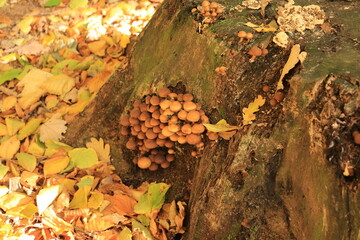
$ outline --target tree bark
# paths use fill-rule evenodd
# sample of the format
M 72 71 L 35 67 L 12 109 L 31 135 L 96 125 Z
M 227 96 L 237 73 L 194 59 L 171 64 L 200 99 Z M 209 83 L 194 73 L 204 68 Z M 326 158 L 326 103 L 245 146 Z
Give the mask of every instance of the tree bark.
M 273 95 L 283 67 L 289 55 L 290 48 L 282 49 L 273 44 L 269 44 L 269 54 L 250 64 L 246 44 L 238 44 L 237 32 L 244 29 L 251 30 L 238 23 L 251 19 L 256 23 L 269 22 L 275 15 L 276 1 L 268 6 L 266 19 L 262 19 L 259 11 L 247 10 L 239 12 L 234 7 L 240 2 L 232 0 L 219 1 L 227 11 L 223 19 L 199 33 L 199 25 L 191 14 L 193 2 L 182 0 L 166 0 L 128 53 L 129 65 L 119 70 L 103 88 L 92 106 L 69 127 L 66 138 L 69 143 L 80 145 L 91 137 L 101 137 L 111 144 L 114 165 L 125 182 L 137 185 L 143 181 L 165 181 L 173 185 L 169 198 L 181 200 L 190 194 L 187 219 L 187 230 L 184 239 L 360 239 L 360 213 L 358 184 L 359 168 L 359 145 L 354 144 L 351 134 L 355 129 L 359 129 L 359 100 L 360 70 L 357 66 L 360 61 L 359 46 L 360 32 L 358 28 L 360 3 L 322 0 L 317 2 L 325 11 L 332 29 L 326 34 L 319 28 L 302 36 L 296 34 L 293 37 L 309 55 L 302 66 L 298 64 L 284 79 L 286 98 L 274 108 L 267 102 L 256 115 L 254 123 L 245 127 L 229 140 L 207 141 L 202 155 L 197 158 L 189 156 L 190 147 L 178 152 L 175 163 L 169 168 L 153 173 L 137 169 L 131 161 L 135 154 L 124 149 L 124 138 L 119 135 L 119 117 L 129 109 L 132 101 L 165 86 L 184 89 L 194 94 L 203 107 L 213 123 L 223 118 L 233 125 L 242 125 L 242 111 L 258 94 L 270 99 Z M 225 65 L 228 69 L 225 76 L 216 74 L 214 69 Z M 354 167 L 354 175 L 343 176 L 347 163 Z M 255 43 L 262 41 L 270 34 L 255 34 Z M 264 85 L 270 86 L 270 93 L 261 92 Z M 303 0 L 298 4 L 309 5 L 313 1 Z

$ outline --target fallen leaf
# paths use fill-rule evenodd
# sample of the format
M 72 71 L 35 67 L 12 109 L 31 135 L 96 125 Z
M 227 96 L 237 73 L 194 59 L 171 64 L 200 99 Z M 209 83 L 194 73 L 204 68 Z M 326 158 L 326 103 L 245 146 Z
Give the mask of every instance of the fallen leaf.
M 16 217 L 18 217 L 31 219 L 38 210 L 37 206 L 33 203 L 31 202 L 29 203 L 24 205 L 9 209 L 10 210 L 6 211 L 6 215 L 18 216 Z
M 41 215 L 56 198 L 61 192 L 62 190 L 62 186 L 60 185 L 55 185 L 53 186 L 41 189 L 37 195 L 36 197 L 36 201 L 38 209 L 39 214 Z
M 23 33 L 27 34 L 29 33 L 31 29 L 31 25 L 35 19 L 36 18 L 32 16 L 28 16 L 26 17 L 17 24 L 17 26 Z
M 132 224 L 133 232 L 137 232 L 142 235 L 142 237 L 146 240 L 154 240 L 154 239 L 149 230 L 149 229 L 144 226 L 139 222 L 134 219 L 132 219 Z
M 30 154 L 24 153 L 19 153 L 15 155 L 18 161 L 18 164 L 26 170 L 30 172 L 34 171 L 34 168 L 35 170 L 37 164 L 37 160 L 36 157 Z
M 51 207 L 48 207 L 43 213 L 42 220 L 42 224 L 43 224 L 47 227 L 51 228 L 57 235 L 59 235 L 64 232 L 72 231 L 74 230 L 72 225 L 69 223 L 68 223 L 59 217 L 58 217 L 54 211 Z
M 7 131 L 9 136 L 12 136 L 17 133 L 19 129 L 20 129 L 25 125 L 23 121 L 10 118 L 6 118 L 5 121 L 7 127 Z
M 40 139 L 42 142 L 46 142 L 48 140 L 52 140 L 57 141 L 64 137 L 61 135 L 66 132 L 67 128 L 65 125 L 66 125 L 66 121 L 59 119 L 53 117 L 40 126 Z
M 118 236 L 118 239 L 125 240 L 132 240 L 132 233 L 130 229 L 126 227 L 124 227 Z
M 33 40 L 20 47 L 17 49 L 17 53 L 20 55 L 38 55 L 43 54 L 47 52 L 49 52 L 50 48 L 43 45 L 38 42 L 39 41 Z
M 222 132 L 226 132 L 228 131 L 240 129 L 240 127 L 238 126 L 232 126 L 228 124 L 226 120 L 222 119 L 215 124 L 203 124 L 206 128 L 208 130 L 212 132 L 218 132 L 216 133 Z
M 52 7 L 57 6 L 64 0 L 49 0 L 43 5 L 46 7 Z
M 85 230 L 90 232 L 97 231 L 103 231 L 114 226 L 114 224 L 110 222 L 105 220 L 101 215 L 100 213 L 94 213 L 92 215 L 87 223 L 85 223 Z
M 284 88 L 282 81 L 284 77 L 291 69 L 295 67 L 295 66 L 299 61 L 300 50 L 300 46 L 301 45 L 297 44 L 292 47 L 292 48 L 288 59 L 281 73 L 281 75 L 277 85 L 277 90 L 285 89 Z
M 159 211 L 163 204 L 165 200 L 165 195 L 170 186 L 170 185 L 163 183 L 155 183 L 149 185 L 149 187 L 147 192 L 141 196 L 139 202 L 135 205 L 134 210 L 136 213 L 141 214 L 147 214 L 145 213 L 151 214 L 151 213 Z
M 4 177 L 9 170 L 10 169 L 6 166 L 2 164 L 0 164 L 0 180 Z
M 19 132 L 17 136 L 17 137 L 19 140 L 23 140 L 25 138 L 29 136 L 33 133 L 35 132 L 35 131 L 39 126 L 43 119 L 33 118 L 29 120 L 25 125 Z
M 12 159 L 13 157 L 18 151 L 20 147 L 20 141 L 15 137 L 17 136 L 13 136 L 4 141 L 0 144 L 0 157 L 7 159 Z
M 98 163 L 98 157 L 94 149 L 80 148 L 76 148 L 68 152 L 68 156 L 69 155 L 71 160 L 74 164 L 77 167 L 81 169 L 85 168 L 89 168 L 93 166 Z
M 83 187 L 78 189 L 75 193 L 73 198 L 70 203 L 69 208 L 70 209 L 83 208 L 87 208 L 88 204 L 88 198 L 91 188 L 90 186 L 85 186 Z
M 236 134 L 236 130 L 232 130 L 234 131 L 224 132 L 220 132 L 218 133 L 220 137 L 221 137 L 226 140 L 230 140 L 232 136 Z
M 75 79 L 64 74 L 60 74 L 58 75 L 54 75 L 49 77 L 48 80 L 41 84 L 40 87 L 47 92 L 51 94 L 60 95 L 62 95 L 70 91 L 75 85 Z
M 70 159 L 68 156 L 56 156 L 45 161 L 44 164 L 44 174 L 45 176 L 58 173 L 62 171 L 69 165 Z
M 255 112 L 259 111 L 259 107 L 263 106 L 265 103 L 265 98 L 264 98 L 260 95 L 258 95 L 258 97 L 254 99 L 254 101 L 250 103 L 249 104 L 247 108 L 244 108 L 242 109 L 243 113 L 243 125 L 247 125 L 251 123 L 251 121 L 255 120 L 256 118 Z
M 0 107 L 1 111 L 3 111 L 3 112 L 8 110 L 14 107 L 17 101 L 17 97 L 15 96 L 8 96 L 4 98 L 3 97 L 2 103 Z
M 5 211 L 16 207 L 25 205 L 29 203 L 33 202 L 33 198 L 23 193 L 16 192 L 12 192 L 5 195 L 0 198 L 0 208 L 1 208 Z
M 87 6 L 88 2 L 88 0 L 70 0 L 69 7 L 73 9 L 81 8 L 85 8 Z
M 121 215 L 125 215 L 130 216 L 135 215 L 134 210 L 134 208 L 137 203 L 135 200 L 128 196 L 124 194 L 115 194 L 114 196 L 106 195 L 104 197 L 106 200 L 110 201 L 110 205 L 109 205 L 101 212 L 105 215 L 113 213 L 117 213 Z
M 107 47 L 107 45 L 106 41 L 102 40 L 97 40 L 99 41 L 95 41 L 88 44 L 88 47 L 91 52 L 100 57 L 105 55 L 105 51 Z
M 6 82 L 14 79 L 18 77 L 22 71 L 23 70 L 17 69 L 11 69 L 0 73 L 0 85 Z
M 104 195 L 102 193 L 98 192 L 92 192 L 88 202 L 88 208 L 92 208 L 97 209 L 99 208 L 101 204 L 104 199 Z
M 90 142 L 86 143 L 86 147 L 94 149 L 96 153 L 100 160 L 101 161 L 105 162 L 109 162 L 110 160 L 110 146 L 109 144 L 105 144 L 103 139 L 101 138 L 98 140 L 94 138 L 92 138 L 91 137 Z

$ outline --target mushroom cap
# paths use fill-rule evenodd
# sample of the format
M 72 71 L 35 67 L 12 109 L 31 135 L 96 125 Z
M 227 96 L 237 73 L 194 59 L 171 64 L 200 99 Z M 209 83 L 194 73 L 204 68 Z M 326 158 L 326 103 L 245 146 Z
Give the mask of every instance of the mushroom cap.
M 196 134 L 190 134 L 186 136 L 186 140 L 189 144 L 194 145 L 195 145 L 201 142 L 202 140 L 201 141 L 201 136 Z
M 129 134 L 130 133 L 128 127 L 122 126 L 120 130 L 121 135 L 124 135 L 125 136 Z
M 269 51 L 266 49 L 262 49 L 262 54 L 263 56 L 267 55 Z
M 151 171 L 156 171 L 158 168 L 158 164 L 154 163 L 151 163 L 151 164 L 148 169 Z
M 154 161 L 155 163 L 160 164 L 165 161 L 166 161 L 165 155 L 161 154 L 157 154 L 156 156 L 155 154 Z
M 150 119 L 150 124 L 153 126 L 158 126 L 160 123 L 161 122 L 157 119 L 153 118 Z
M 158 110 L 157 110 L 153 112 L 151 116 L 153 117 L 151 118 L 158 119 L 159 119 L 161 114 L 160 115 L 160 111 Z
M 162 162 L 160 166 L 163 168 L 168 168 L 170 165 L 170 163 L 166 161 L 163 162 L 163 164 Z
M 191 132 L 192 128 L 190 124 L 185 124 L 181 127 L 181 131 L 185 134 L 191 134 Z
M 269 100 L 269 104 L 272 106 L 276 106 L 277 104 L 277 100 L 276 100 L 273 98 Z
M 175 156 L 171 154 L 167 154 L 166 157 L 166 161 L 171 162 L 175 160 Z
M 165 146 L 166 140 L 164 139 L 162 139 L 158 137 L 156 140 L 156 143 L 161 147 Z
M 162 129 L 158 126 L 155 126 L 152 128 L 154 133 L 161 133 Z
M 174 147 L 174 142 L 170 141 L 172 140 L 167 140 L 165 143 L 165 147 L 170 148 Z
M 177 94 L 172 92 L 173 93 L 169 93 L 168 96 L 168 98 L 172 99 L 173 101 L 176 97 L 177 99 Z
M 194 99 L 193 95 L 189 93 L 185 93 L 183 96 L 183 101 L 187 102 L 188 101 L 192 101 Z
M 156 139 L 158 136 L 158 134 L 154 133 L 152 129 L 148 129 L 145 134 L 148 139 Z
M 169 139 L 174 142 L 178 142 L 177 141 L 179 137 L 179 136 L 180 135 L 174 134 L 170 136 Z
M 161 123 L 167 123 L 168 121 L 168 116 L 163 114 L 161 115 L 160 115 L 159 119 Z
M 135 150 L 137 148 L 137 144 L 136 143 L 135 138 L 131 137 L 127 140 L 129 141 L 126 143 L 126 148 L 130 149 L 131 150 Z
M 174 133 L 178 132 L 179 130 L 180 132 L 180 126 L 176 124 L 169 124 L 168 129 L 170 131 Z
M 156 95 L 155 95 L 151 97 L 150 100 L 150 104 L 154 105 L 156 105 L 154 106 L 159 105 L 160 101 L 160 98 Z
M 141 101 L 139 100 L 135 100 L 133 103 L 133 107 L 136 108 L 137 108 L 141 105 Z
M 238 37 L 242 38 L 246 37 L 246 32 L 244 31 L 239 31 L 237 35 L 238 35 Z
M 184 102 L 183 106 L 185 111 L 189 112 L 190 111 L 195 110 L 197 107 L 195 103 L 191 101 L 186 101 L 188 102 Z
M 210 2 L 206 0 L 202 2 L 202 6 L 205 7 L 210 5 Z
M 249 32 L 250 33 L 246 33 L 246 38 L 250 40 L 251 39 L 253 38 L 253 34 Z
M 176 112 L 180 111 L 182 108 L 182 104 L 178 101 L 173 101 L 170 105 L 170 107 L 169 105 L 171 111 Z
M 359 131 L 355 130 L 352 134 L 353 135 L 353 139 L 355 143 L 356 144 L 360 144 L 360 135 Z
M 181 144 L 185 144 L 186 142 L 186 137 L 184 136 L 179 136 L 177 140 L 178 143 Z
M 163 128 L 161 134 L 162 132 L 162 135 L 166 136 L 164 137 L 169 137 L 175 133 L 171 131 L 170 131 L 168 126 L 167 126 Z
M 283 100 L 285 96 L 284 92 L 280 91 L 277 91 L 274 95 L 274 99 L 275 99 L 279 102 Z
M 217 8 L 218 7 L 218 3 L 214 2 L 211 2 L 210 7 L 211 8 Z
M 144 142 L 144 146 L 149 149 L 153 149 L 157 147 L 158 146 L 155 140 L 153 139 L 145 139 Z
M 214 132 L 207 132 L 207 134 L 206 134 L 210 140 L 214 140 L 218 139 L 218 134 Z
M 166 88 L 162 88 L 158 90 L 158 95 L 161 97 L 165 97 L 171 92 L 170 89 L 169 89 L 165 87 Z
M 256 56 L 261 56 L 262 52 L 262 50 L 258 47 L 252 47 L 248 52 L 249 55 Z
M 123 126 L 130 126 L 129 117 L 128 115 L 125 115 L 121 117 L 120 120 L 120 124 Z
M 265 92 L 267 92 L 271 89 L 270 88 L 268 85 L 264 85 L 266 86 L 263 86 L 262 90 Z
M 191 128 L 191 132 L 195 134 L 200 134 L 204 132 L 205 130 L 205 129 L 204 125 L 199 123 L 195 123 Z
M 187 114 L 188 113 L 184 110 L 182 110 L 178 112 L 178 115 L 177 115 L 180 120 L 186 120 Z
M 146 111 L 143 112 L 142 111 L 138 118 L 139 120 L 144 121 L 150 117 L 150 113 Z
M 144 169 L 149 168 L 151 164 L 151 162 L 150 158 L 146 157 L 140 157 L 138 160 L 137 164 L 139 168 Z
M 188 112 L 187 116 L 187 120 L 191 122 L 196 122 L 200 120 L 200 113 L 198 111 L 194 110 L 193 110 L 189 112 Z
M 129 118 L 130 125 L 132 126 L 136 125 L 140 123 L 138 119 L 136 118 L 131 118 L 133 117 Z
M 171 101 L 167 99 L 165 99 L 161 101 L 160 104 L 160 108 L 163 110 L 165 110 L 169 108 L 171 103 Z

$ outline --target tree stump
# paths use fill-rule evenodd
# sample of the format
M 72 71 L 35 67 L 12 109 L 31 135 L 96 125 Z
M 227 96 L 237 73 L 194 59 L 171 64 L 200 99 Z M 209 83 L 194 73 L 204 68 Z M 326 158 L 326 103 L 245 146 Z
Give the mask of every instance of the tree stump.
M 254 40 L 249 44 L 238 44 L 237 31 L 252 29 L 239 23 L 250 20 L 257 24 L 267 23 L 274 18 L 279 3 L 273 2 L 266 8 L 266 17 L 262 17 L 259 10 L 236 10 L 240 1 L 228 0 L 219 1 L 225 8 L 226 12 L 220 20 L 199 32 L 199 23 L 191 13 L 194 3 L 183 0 L 166 0 L 136 42 L 128 51 L 129 65 L 121 68 L 101 90 L 93 104 L 68 128 L 66 141 L 74 145 L 81 145 L 91 137 L 101 137 L 111 145 L 114 164 L 124 182 L 136 185 L 144 181 L 163 181 L 172 184 L 169 200 L 189 197 L 185 239 L 360 239 L 360 214 L 358 182 L 360 172 L 359 147 L 353 141 L 352 132 L 360 129 L 359 113 L 360 57 L 359 41 L 360 31 L 358 27 L 360 2 L 329 1 L 321 0 L 317 2 L 329 18 L 321 31 L 319 27 L 312 32 L 308 31 L 304 35 L 296 34 L 292 38 L 309 54 L 303 65 L 297 64 L 283 79 L 285 99 L 274 107 L 270 105 L 268 100 L 273 97 L 283 68 L 288 58 L 291 47 L 283 49 L 270 42 L 268 55 L 259 57 L 251 64 L 247 52 L 251 44 L 263 42 L 271 33 L 254 33 Z M 125 149 L 124 144 L 125 138 L 119 135 L 119 117 L 126 112 L 133 101 L 164 86 L 169 86 L 191 92 L 209 116 L 212 123 L 224 118 L 232 125 L 242 125 L 242 110 L 260 94 L 267 99 L 266 103 L 256 115 L 256 120 L 239 131 L 229 140 L 207 141 L 200 157 L 190 157 L 190 146 L 177 152 L 175 162 L 167 169 L 161 169 L 155 173 L 137 169 L 131 161 L 136 154 Z M 228 67 L 225 75 L 217 74 L 214 69 L 220 66 Z M 303 0 L 295 4 L 308 5 L 313 1 Z M 261 90 L 264 85 L 271 87 L 267 94 Z

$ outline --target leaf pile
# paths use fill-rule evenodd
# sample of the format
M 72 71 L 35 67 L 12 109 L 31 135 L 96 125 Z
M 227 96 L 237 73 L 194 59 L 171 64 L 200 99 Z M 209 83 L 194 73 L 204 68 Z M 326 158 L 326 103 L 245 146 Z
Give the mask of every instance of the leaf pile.
M 104 144 L 103 140 L 91 139 L 86 148 L 74 148 L 63 143 L 51 140 L 47 140 L 45 144 L 38 143 L 29 151 L 24 147 L 24 152 L 16 154 L 16 159 L 7 159 L 5 165 L 0 166 L 1 185 L 0 190 L 0 208 L 4 213 L 0 218 L 0 238 L 5 239 L 33 236 L 37 239 L 86 239 L 92 237 L 104 239 L 131 239 L 136 236 L 142 236 L 142 239 L 166 239 L 173 234 L 185 232 L 182 227 L 185 213 L 184 209 L 185 203 L 181 202 L 164 204 L 166 193 L 170 186 L 164 183 L 144 183 L 137 189 L 124 185 L 121 181 L 120 177 L 113 172 L 113 168 L 109 163 L 110 158 L 109 154 L 110 150 L 109 145 Z

